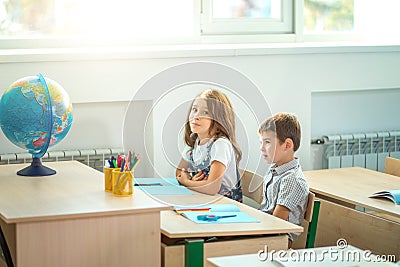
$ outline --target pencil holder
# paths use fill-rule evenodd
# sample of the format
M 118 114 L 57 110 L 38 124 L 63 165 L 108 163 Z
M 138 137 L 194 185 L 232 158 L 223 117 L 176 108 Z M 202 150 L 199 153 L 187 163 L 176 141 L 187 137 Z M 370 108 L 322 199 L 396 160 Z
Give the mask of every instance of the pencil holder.
M 112 171 L 115 170 L 119 170 L 119 168 L 114 168 L 104 167 L 103 174 L 104 172 L 104 183 L 105 191 L 110 192 L 112 192 Z
M 133 171 L 125 171 L 121 172 L 120 170 L 113 170 L 112 173 L 112 191 L 115 196 L 129 196 L 133 194 Z

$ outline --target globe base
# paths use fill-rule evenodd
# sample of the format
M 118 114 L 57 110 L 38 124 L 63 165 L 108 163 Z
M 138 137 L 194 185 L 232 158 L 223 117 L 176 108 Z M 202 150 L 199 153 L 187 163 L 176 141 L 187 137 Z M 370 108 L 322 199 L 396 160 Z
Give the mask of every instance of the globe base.
M 33 158 L 31 165 L 25 168 L 18 171 L 17 174 L 17 175 L 26 176 L 47 176 L 56 174 L 56 171 L 45 166 L 43 166 L 40 158 Z

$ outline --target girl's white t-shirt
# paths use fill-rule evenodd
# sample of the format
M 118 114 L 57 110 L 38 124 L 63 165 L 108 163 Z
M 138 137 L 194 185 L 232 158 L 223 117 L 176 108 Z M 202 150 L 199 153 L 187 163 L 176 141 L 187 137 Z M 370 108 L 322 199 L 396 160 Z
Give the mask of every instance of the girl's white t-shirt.
M 228 189 L 233 189 L 237 185 L 238 181 L 236 166 L 236 160 L 233 146 L 229 140 L 224 137 L 219 137 L 212 145 L 210 151 L 210 164 L 215 160 L 225 165 L 226 169 L 222 180 L 222 184 Z M 202 145 L 198 145 L 198 138 L 196 141 L 194 146 L 192 155 L 194 163 L 198 165 L 206 158 L 208 151 L 208 147 L 213 141 L 212 137 L 208 142 Z M 186 145 L 182 153 L 182 158 L 186 161 L 190 163 L 190 153 L 191 147 Z M 193 171 L 198 171 L 196 170 L 190 170 Z

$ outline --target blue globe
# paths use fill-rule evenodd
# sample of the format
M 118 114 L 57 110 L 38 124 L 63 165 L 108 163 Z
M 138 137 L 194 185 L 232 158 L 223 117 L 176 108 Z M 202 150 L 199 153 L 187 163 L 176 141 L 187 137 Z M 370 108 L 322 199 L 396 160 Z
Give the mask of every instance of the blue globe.
M 15 145 L 26 150 L 33 155 L 33 161 L 32 166 L 41 165 L 40 159 L 46 152 L 48 148 L 60 142 L 67 134 L 70 129 L 73 120 L 72 109 L 72 104 L 68 95 L 61 85 L 54 81 L 40 74 L 36 76 L 25 77 L 16 81 L 9 86 L 4 93 L 0 101 L 0 126 L 5 136 Z M 27 173 L 20 172 L 19 175 L 36 176 L 49 175 L 38 169 L 33 169 L 40 172 L 36 174 L 32 174 L 30 169 Z

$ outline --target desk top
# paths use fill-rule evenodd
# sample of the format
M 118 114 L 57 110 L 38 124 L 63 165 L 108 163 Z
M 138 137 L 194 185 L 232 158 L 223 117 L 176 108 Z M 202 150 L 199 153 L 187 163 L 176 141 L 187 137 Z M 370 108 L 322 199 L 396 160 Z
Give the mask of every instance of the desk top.
M 369 198 L 370 195 L 376 192 L 385 190 L 400 189 L 400 177 L 395 176 L 359 167 L 354 167 L 350 168 L 328 169 L 321 170 L 303 171 L 311 191 L 331 198 L 367 208 L 376 211 L 386 213 L 400 218 L 400 205 L 396 205 L 391 200 L 373 198 Z
M 262 253 L 258 254 L 250 254 L 231 256 L 215 257 L 207 259 L 211 266 L 227 267 L 242 266 L 262 267 L 285 266 L 301 266 L 305 267 L 316 266 L 358 267 L 371 266 L 399 266 L 389 261 L 385 262 L 379 260 L 376 255 L 374 255 L 352 246 L 348 246 L 345 248 L 340 249 L 336 247 L 322 247 L 311 249 L 292 250 L 284 251 L 280 254 L 276 253 L 274 255 Z M 277 261 L 271 261 L 271 257 L 275 257 L 288 258 L 280 263 Z
M 0 166 L 0 218 L 7 223 L 75 218 L 89 217 L 110 215 L 152 212 L 156 210 L 167 210 L 172 208 L 162 203 L 158 202 L 139 190 L 135 190 L 132 197 L 116 197 L 109 193 L 104 191 L 104 179 L 102 173 L 76 161 L 65 161 L 61 162 L 46 162 L 45 165 L 57 171 L 56 175 L 39 177 L 32 177 L 20 176 L 15 173 L 29 164 L 13 164 Z
M 197 224 L 189 220 L 173 211 L 161 211 L 161 232 L 169 238 L 186 238 L 193 237 L 216 236 L 235 236 L 269 234 L 277 234 L 293 232 L 302 232 L 303 228 L 278 218 L 255 209 L 251 207 L 219 195 L 215 196 L 211 196 L 195 192 L 195 195 L 167 196 L 156 196 L 170 205 L 181 205 L 212 204 L 233 203 L 237 205 L 242 212 L 244 212 L 261 221 L 258 223 L 241 223 L 219 224 Z

